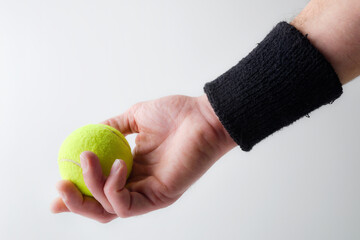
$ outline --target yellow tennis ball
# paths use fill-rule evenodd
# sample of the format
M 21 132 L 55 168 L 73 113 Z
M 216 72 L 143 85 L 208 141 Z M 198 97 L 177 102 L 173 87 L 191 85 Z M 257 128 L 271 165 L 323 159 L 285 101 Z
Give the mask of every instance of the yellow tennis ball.
M 90 151 L 94 153 L 98 156 L 103 173 L 106 177 L 109 175 L 113 162 L 117 159 L 121 159 L 125 161 L 128 171 L 127 178 L 131 172 L 133 160 L 130 146 L 124 136 L 117 130 L 109 126 L 101 124 L 89 124 L 78 129 L 71 133 L 64 141 L 60 149 L 58 159 L 58 163 L 61 176 L 64 179 L 72 181 L 83 194 L 90 196 L 92 196 L 84 181 L 80 161 L 80 154 L 85 151 Z

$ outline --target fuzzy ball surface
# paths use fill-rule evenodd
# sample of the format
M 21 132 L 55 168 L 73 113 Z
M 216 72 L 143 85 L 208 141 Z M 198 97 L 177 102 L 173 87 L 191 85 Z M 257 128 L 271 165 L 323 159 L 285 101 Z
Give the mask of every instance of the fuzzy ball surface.
M 83 194 L 88 196 L 92 196 L 84 181 L 80 161 L 80 154 L 85 151 L 90 151 L 94 153 L 98 156 L 103 173 L 106 177 L 109 175 L 113 162 L 117 159 L 121 159 L 125 161 L 128 170 L 127 177 L 129 176 L 132 168 L 133 159 L 130 146 L 126 139 L 118 130 L 107 125 L 99 124 L 89 124 L 78 129 L 71 133 L 65 140 L 61 146 L 58 157 L 58 163 L 61 176 L 64 179 L 72 181 Z

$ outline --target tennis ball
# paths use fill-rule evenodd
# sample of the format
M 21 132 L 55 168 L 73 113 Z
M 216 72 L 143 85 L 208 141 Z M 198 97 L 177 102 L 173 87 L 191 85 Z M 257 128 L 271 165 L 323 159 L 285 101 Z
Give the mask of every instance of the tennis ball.
M 130 146 L 124 136 L 117 130 L 109 126 L 101 124 L 89 124 L 76 130 L 69 135 L 61 145 L 58 157 L 58 162 L 61 178 L 72 181 L 83 194 L 90 196 L 92 196 L 84 181 L 80 161 L 80 154 L 85 151 L 90 151 L 94 153 L 98 156 L 103 173 L 106 177 L 109 175 L 113 163 L 116 159 L 120 159 L 124 160 L 128 171 L 127 178 L 131 172 L 133 160 Z

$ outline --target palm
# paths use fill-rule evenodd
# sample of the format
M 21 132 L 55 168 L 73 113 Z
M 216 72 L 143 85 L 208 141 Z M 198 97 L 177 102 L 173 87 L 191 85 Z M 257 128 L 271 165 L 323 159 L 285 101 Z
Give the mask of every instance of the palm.
M 175 96 L 169 97 L 137 105 L 130 111 L 134 111 L 134 127 L 139 133 L 136 139 L 136 145 L 134 159 L 133 171 L 127 185 L 133 190 L 140 191 L 146 183 L 147 190 L 149 186 L 155 194 L 169 196 L 171 200 L 175 200 L 198 178 L 213 164 L 217 157 L 208 150 L 217 151 L 206 141 L 200 141 L 206 131 L 210 138 L 213 131 L 211 126 L 206 120 L 198 108 L 197 103 L 193 98 L 181 96 Z

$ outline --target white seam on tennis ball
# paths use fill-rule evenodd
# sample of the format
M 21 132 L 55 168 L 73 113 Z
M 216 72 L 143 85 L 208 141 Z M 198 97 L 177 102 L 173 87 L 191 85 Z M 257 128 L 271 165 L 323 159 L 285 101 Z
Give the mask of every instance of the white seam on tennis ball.
M 101 127 L 103 128 L 110 131 L 115 135 L 129 148 L 130 148 L 131 151 L 131 149 L 127 142 L 124 141 L 124 139 L 121 139 L 123 138 L 119 136 L 113 131 L 109 128 L 102 126 Z
M 69 159 L 59 159 L 59 161 L 61 161 L 70 162 L 75 164 L 81 168 L 81 165 L 77 162 L 73 160 Z

